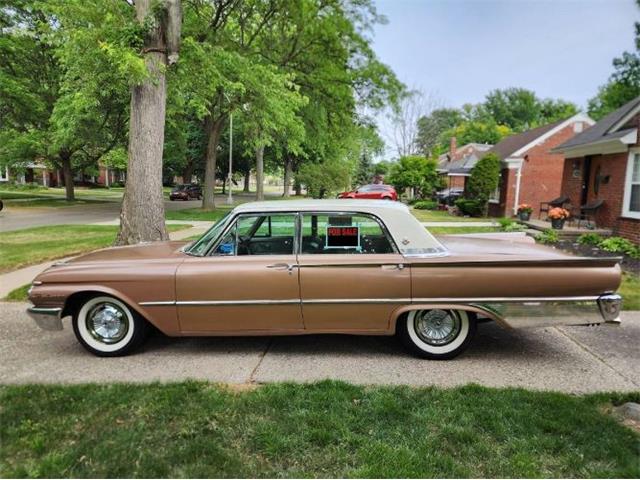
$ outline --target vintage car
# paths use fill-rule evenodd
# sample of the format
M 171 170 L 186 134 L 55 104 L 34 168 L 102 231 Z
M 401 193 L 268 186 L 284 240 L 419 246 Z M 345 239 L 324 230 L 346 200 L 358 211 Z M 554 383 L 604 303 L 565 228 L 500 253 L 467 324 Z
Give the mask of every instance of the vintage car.
M 144 341 L 152 325 L 168 336 L 287 335 L 329 333 L 365 335 L 398 335 L 411 352 L 419 356 L 434 359 L 453 358 L 469 345 L 479 322 L 492 320 L 507 328 L 561 324 L 618 323 L 622 297 L 614 293 L 622 280 L 617 258 L 581 258 L 523 241 L 472 238 L 463 236 L 433 237 L 403 204 L 378 200 L 303 200 L 248 203 L 235 208 L 194 243 L 168 242 L 102 249 L 50 267 L 36 278 L 28 295 L 34 306 L 27 310 L 40 327 L 49 330 L 62 330 L 62 318 L 69 316 L 77 339 L 88 351 L 104 357 L 129 353 Z
M 338 198 L 347 199 L 367 199 L 390 200 L 397 200 L 398 196 L 394 187 L 390 185 L 380 184 L 371 184 L 362 186 L 353 191 L 343 192 L 338 195 Z

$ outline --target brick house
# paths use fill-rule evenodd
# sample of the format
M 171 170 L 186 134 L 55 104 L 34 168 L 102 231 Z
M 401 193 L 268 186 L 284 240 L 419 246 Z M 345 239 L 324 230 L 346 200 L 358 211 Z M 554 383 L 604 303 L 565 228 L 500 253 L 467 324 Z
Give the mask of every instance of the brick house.
M 446 188 L 450 190 L 458 189 L 463 192 L 471 170 L 478 160 L 488 152 L 493 146 L 489 144 L 471 143 L 458 147 L 456 137 L 451 137 L 450 142 L 449 151 L 439 156 L 437 168 L 438 173 L 445 178 Z
M 593 203 L 599 200 L 605 201 L 594 216 L 598 227 L 611 229 L 615 235 L 623 236 L 636 243 L 640 243 L 640 144 L 637 131 L 640 127 L 640 96 L 632 101 L 606 116 L 589 129 L 561 144 L 553 151 L 561 153 L 565 156 L 562 184 L 562 193 L 570 197 L 573 207 Z
M 564 164 L 564 156 L 560 153 L 551 150 L 574 137 L 594 124 L 593 120 L 582 112 L 567 119 L 562 120 L 507 137 L 493 147 L 490 152 L 495 153 L 501 161 L 501 175 L 499 187 L 490 201 L 489 212 L 490 216 L 513 216 L 520 204 L 529 204 L 534 208 L 533 217 L 537 217 L 540 203 L 555 199 L 561 195 Z

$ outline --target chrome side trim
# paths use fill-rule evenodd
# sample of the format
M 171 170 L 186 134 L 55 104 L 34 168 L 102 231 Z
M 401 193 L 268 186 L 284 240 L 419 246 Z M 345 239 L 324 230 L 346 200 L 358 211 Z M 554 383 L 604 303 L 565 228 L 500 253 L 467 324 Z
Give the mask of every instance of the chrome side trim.
M 463 297 L 413 298 L 412 303 L 493 303 L 491 302 L 508 303 L 537 302 L 554 302 L 595 301 L 599 299 L 599 296 L 567 296 L 563 297 Z
M 532 304 L 529 306 L 535 306 L 543 303 L 554 302 L 594 302 L 600 299 L 600 296 L 578 296 L 574 297 L 448 297 L 414 298 L 355 298 L 317 299 L 291 299 L 273 300 L 267 299 L 245 300 L 215 300 L 193 301 L 157 301 L 139 302 L 140 306 L 163 306 L 180 305 L 185 306 L 192 305 L 196 306 L 201 305 L 266 305 L 295 304 L 299 303 L 306 304 L 371 304 L 382 303 L 431 304 L 453 303 L 458 304 L 462 303 L 469 304 L 516 303 Z
M 51 331 L 58 331 L 63 329 L 61 317 L 62 308 L 53 308 L 31 307 L 27 309 L 28 315 L 32 318 L 41 329 Z
M 407 304 L 411 303 L 411 298 L 364 298 L 360 299 L 303 299 L 302 304 L 391 304 L 396 303 Z

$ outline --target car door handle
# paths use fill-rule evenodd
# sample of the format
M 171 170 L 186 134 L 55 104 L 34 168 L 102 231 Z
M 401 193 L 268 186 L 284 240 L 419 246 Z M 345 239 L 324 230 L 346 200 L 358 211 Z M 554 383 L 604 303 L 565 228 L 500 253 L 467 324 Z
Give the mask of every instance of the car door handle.
M 404 264 L 400 263 L 398 264 L 389 264 L 381 265 L 381 268 L 384 270 L 402 270 L 405 268 Z
M 293 270 L 293 268 L 297 268 L 299 266 L 297 265 L 285 263 L 277 263 L 275 264 L 267 265 L 267 268 L 276 269 L 282 269 L 282 270 L 286 269 L 290 274 Z

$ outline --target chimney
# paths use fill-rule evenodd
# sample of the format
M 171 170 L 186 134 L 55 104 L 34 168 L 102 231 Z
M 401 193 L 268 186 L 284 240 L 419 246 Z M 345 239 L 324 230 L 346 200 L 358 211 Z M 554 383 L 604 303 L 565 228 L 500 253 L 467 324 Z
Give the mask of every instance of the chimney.
M 450 141 L 449 156 L 452 161 L 453 159 L 457 149 L 457 140 L 455 136 L 450 137 Z

